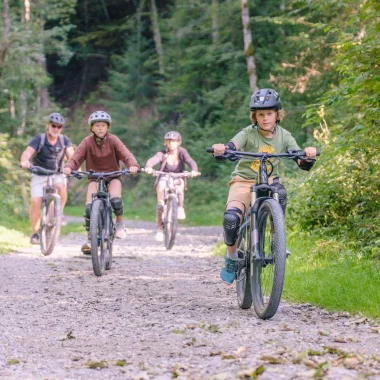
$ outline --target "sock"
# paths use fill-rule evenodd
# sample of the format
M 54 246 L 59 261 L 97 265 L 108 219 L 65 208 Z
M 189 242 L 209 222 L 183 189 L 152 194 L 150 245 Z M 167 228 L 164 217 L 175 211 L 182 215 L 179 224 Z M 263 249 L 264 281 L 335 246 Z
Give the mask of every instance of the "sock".
M 233 253 L 227 253 L 228 258 L 232 259 L 230 260 L 236 260 L 234 261 L 238 260 L 238 255 L 236 251 Z

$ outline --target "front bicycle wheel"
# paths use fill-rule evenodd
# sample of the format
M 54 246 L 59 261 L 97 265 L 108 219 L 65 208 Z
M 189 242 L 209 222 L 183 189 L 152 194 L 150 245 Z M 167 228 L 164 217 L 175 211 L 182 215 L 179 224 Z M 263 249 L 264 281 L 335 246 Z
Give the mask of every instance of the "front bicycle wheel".
M 178 208 L 177 198 L 174 194 L 170 194 L 167 200 L 166 209 L 164 220 L 164 228 L 165 242 L 165 246 L 167 250 L 171 250 L 174 245 L 178 222 L 177 216 Z
M 250 270 L 251 244 L 251 234 L 250 217 L 247 213 L 243 220 L 242 225 L 239 231 L 238 242 L 238 268 L 236 276 L 236 286 L 238 302 L 240 308 L 245 309 L 249 309 L 252 304 L 251 279 Z
M 286 243 L 285 222 L 283 212 L 278 202 L 273 199 L 268 199 L 261 204 L 258 213 L 258 220 L 257 224 L 258 230 L 258 256 L 253 259 L 252 292 L 254 308 L 258 316 L 263 319 L 268 319 L 274 316 L 277 311 L 281 298 L 285 276 L 286 256 Z
M 110 231 L 111 231 L 107 241 L 107 253 L 105 269 L 108 270 L 110 270 L 112 266 L 112 256 L 113 242 L 115 235 L 115 227 L 112 220 L 112 218 L 110 215 Z
M 48 198 L 42 212 L 42 218 L 40 232 L 40 245 L 42 254 L 46 256 L 51 254 L 54 249 L 60 234 L 62 213 L 61 210 L 61 200 L 58 194 L 51 194 Z
M 91 252 L 94 275 L 101 276 L 105 273 L 107 250 L 107 243 L 104 238 L 106 233 L 105 228 L 105 212 L 103 200 L 97 199 L 93 202 L 91 211 L 90 222 Z

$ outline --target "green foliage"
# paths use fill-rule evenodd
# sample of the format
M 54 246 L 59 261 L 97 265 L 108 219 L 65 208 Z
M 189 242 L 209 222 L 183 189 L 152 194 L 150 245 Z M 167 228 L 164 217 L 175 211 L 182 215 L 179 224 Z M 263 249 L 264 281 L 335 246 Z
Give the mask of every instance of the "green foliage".
M 9 140 L 9 136 L 5 134 L 0 134 L 0 197 L 1 201 L 0 203 L 2 218 L 2 225 L 8 225 L 7 223 L 13 218 L 22 217 L 26 216 L 26 212 L 25 199 L 29 198 L 29 194 L 27 184 L 28 173 L 17 167 L 19 147 L 19 143 L 14 140 Z
M 375 45 L 378 31 L 377 20 L 380 8 L 375 1 L 367 1 L 364 6 L 355 8 L 356 2 L 341 2 L 353 5 L 346 11 L 354 15 L 345 29 L 338 31 L 329 29 L 328 33 L 338 34 L 331 62 L 341 77 L 339 86 L 333 87 L 322 96 L 319 103 L 309 109 L 306 114 L 308 123 L 320 123 L 320 130 L 316 132 L 316 136 L 325 147 L 316 169 L 308 181 L 298 187 L 298 201 L 294 207 L 293 219 L 305 229 L 321 228 L 327 233 L 338 236 L 341 241 L 362 251 L 366 257 L 379 257 L 378 246 L 380 239 L 380 205 L 379 201 L 380 183 L 377 178 L 380 165 L 378 154 L 378 147 L 380 139 L 377 118 L 380 106 L 380 92 L 378 63 L 379 47 Z

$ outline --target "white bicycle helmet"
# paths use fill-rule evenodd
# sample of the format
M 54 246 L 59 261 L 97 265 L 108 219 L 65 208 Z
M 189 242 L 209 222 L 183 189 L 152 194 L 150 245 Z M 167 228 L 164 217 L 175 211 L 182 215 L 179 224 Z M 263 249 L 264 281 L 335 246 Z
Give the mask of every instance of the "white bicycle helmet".
M 58 125 L 65 125 L 65 118 L 59 113 L 56 112 L 54 113 L 49 114 L 48 118 L 48 122 L 60 124 Z
M 105 122 L 109 124 L 109 127 L 112 123 L 112 120 L 109 114 L 104 111 L 96 111 L 92 113 L 89 118 L 88 121 L 89 126 L 91 126 L 96 122 Z
M 166 133 L 164 137 L 164 140 L 169 140 L 182 141 L 182 139 L 180 133 L 176 131 L 170 131 Z

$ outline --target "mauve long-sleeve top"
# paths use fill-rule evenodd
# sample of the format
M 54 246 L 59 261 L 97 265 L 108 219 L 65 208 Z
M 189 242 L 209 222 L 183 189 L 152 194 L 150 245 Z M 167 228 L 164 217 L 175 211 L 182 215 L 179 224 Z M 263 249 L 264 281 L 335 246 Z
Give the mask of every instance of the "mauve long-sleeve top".
M 75 151 L 74 155 L 69 159 L 65 166 L 73 170 L 77 170 L 85 160 L 86 163 L 86 171 L 93 170 L 97 172 L 108 172 L 120 170 L 120 165 L 119 161 L 122 161 L 128 169 L 132 166 L 139 166 L 134 156 L 117 136 L 108 133 L 102 145 L 97 145 L 94 135 L 92 135 L 85 137 Z

